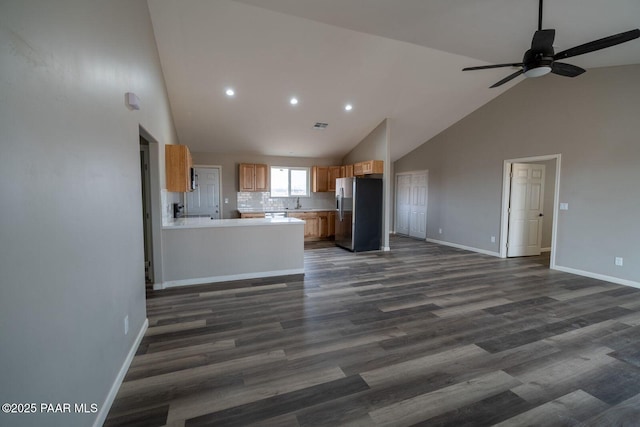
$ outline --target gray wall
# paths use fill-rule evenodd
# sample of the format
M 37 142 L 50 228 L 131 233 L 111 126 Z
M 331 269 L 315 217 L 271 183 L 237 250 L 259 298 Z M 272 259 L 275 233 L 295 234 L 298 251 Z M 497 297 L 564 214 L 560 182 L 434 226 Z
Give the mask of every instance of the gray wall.
M 239 163 L 253 163 L 266 164 L 270 166 L 291 166 L 302 167 L 321 166 L 340 165 L 340 159 L 323 159 L 296 157 L 287 157 L 267 156 L 255 154 L 239 153 L 231 154 L 195 152 L 192 155 L 194 164 L 201 165 L 222 166 L 222 179 L 223 218 L 236 218 L 239 216 L 237 210 L 237 200 L 236 198 L 239 186 L 238 167 Z M 310 206 L 314 203 L 307 203 L 303 197 L 300 202 L 304 206 Z M 229 198 L 229 204 L 224 204 L 224 198 Z M 321 199 L 326 199 L 326 193 L 322 193 Z
M 382 233 L 383 239 L 382 244 L 384 248 L 389 248 L 389 234 L 391 217 L 390 215 L 392 203 L 390 184 L 393 180 L 390 179 L 391 175 L 390 149 L 389 144 L 390 125 L 388 119 L 385 119 L 373 130 L 353 149 L 342 159 L 342 164 L 351 164 L 363 161 L 374 160 L 383 160 L 384 164 L 383 185 L 384 189 L 383 208 L 383 228 Z
M 96 403 L 101 407 L 146 318 L 145 306 L 139 158 L 139 124 L 159 141 L 173 144 L 176 140 L 148 11 L 145 0 L 88 1 L 84 0 L 3 0 L 0 9 L 0 190 L 4 209 L 0 224 L 0 402 L 45 402 Z M 0 415 L 0 426 L 91 426 L 98 415 Z M 142 110 L 132 112 L 125 107 L 123 95 L 131 90 L 141 98 Z M 125 337 L 123 319 L 128 314 L 130 331 Z M 159 179 L 164 187 L 163 171 Z
M 491 234 L 499 237 L 503 160 L 508 159 L 562 153 L 560 200 L 569 204 L 569 211 L 558 211 L 558 228 L 556 261 L 559 266 L 635 282 L 640 281 L 640 225 L 640 185 L 640 144 L 638 138 L 640 134 L 640 65 L 627 66 L 591 69 L 582 76 L 572 79 L 553 75 L 523 81 L 407 155 L 395 162 L 395 172 L 429 169 L 429 190 L 428 237 L 495 252 L 499 252 L 498 243 L 490 243 Z M 617 256 L 624 257 L 624 267 L 616 267 L 613 260 Z M 443 228 L 443 235 L 438 235 L 438 228 Z

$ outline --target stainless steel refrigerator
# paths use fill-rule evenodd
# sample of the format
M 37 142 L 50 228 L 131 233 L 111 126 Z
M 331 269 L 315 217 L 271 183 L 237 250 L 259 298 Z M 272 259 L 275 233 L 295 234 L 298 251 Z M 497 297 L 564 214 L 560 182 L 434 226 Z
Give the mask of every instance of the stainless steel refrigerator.
M 376 178 L 337 178 L 336 183 L 336 205 L 337 209 L 335 225 L 335 241 L 336 245 L 355 252 L 375 250 L 379 250 L 381 246 L 383 193 L 382 179 Z

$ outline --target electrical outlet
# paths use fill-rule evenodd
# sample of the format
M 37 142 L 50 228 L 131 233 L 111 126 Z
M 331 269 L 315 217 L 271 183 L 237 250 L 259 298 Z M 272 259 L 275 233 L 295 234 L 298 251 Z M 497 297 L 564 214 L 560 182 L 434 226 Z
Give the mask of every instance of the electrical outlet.
M 229 203 L 229 198 L 224 198 L 224 203 L 227 204 Z
M 494 243 L 496 242 L 496 236 L 491 236 L 491 242 Z
M 623 258 L 621 257 L 615 257 L 615 265 L 618 266 L 623 266 Z
M 439 234 L 442 234 L 442 228 L 439 228 Z
M 124 318 L 124 331 L 125 335 L 127 335 L 129 330 L 129 321 L 128 316 L 127 314 Z

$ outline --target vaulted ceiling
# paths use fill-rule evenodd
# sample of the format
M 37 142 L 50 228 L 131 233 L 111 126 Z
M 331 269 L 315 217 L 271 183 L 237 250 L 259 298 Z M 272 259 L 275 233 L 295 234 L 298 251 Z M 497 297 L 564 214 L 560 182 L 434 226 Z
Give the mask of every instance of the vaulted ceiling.
M 462 67 L 520 61 L 537 27 L 538 0 L 162 0 L 148 0 L 151 16 L 178 137 L 194 151 L 221 152 L 248 152 L 269 155 L 341 158 L 385 118 L 391 119 L 391 160 L 399 158 L 522 80 L 523 76 L 497 89 L 487 87 L 514 71 L 509 68 L 462 72 Z M 639 27 L 640 1 L 634 0 L 546 0 L 542 27 L 556 29 L 556 51 Z M 640 63 L 640 39 L 628 43 L 564 61 L 586 68 Z M 539 78 L 535 84 L 544 84 L 544 79 L 572 79 L 551 75 Z M 329 124 L 323 131 L 312 128 L 317 121 Z M 232 87 L 236 95 L 227 97 L 225 89 Z M 294 106 L 288 102 L 294 95 L 300 102 Z M 354 105 L 350 112 L 343 109 L 347 103 Z

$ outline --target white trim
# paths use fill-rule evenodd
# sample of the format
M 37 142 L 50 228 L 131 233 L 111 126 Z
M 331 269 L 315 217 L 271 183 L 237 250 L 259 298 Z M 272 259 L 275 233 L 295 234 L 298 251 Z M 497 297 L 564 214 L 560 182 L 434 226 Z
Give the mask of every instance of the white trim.
M 556 160 L 555 170 L 556 176 L 555 176 L 554 199 L 552 226 L 552 240 L 550 250 L 551 254 L 550 259 L 550 268 L 553 269 L 556 265 L 557 230 L 558 226 L 558 213 L 560 186 L 561 168 L 561 162 L 562 154 L 557 154 L 519 158 L 504 160 L 503 171 L 503 182 L 500 239 L 499 254 L 501 258 L 507 258 L 508 219 L 508 208 L 510 196 L 510 172 L 512 163 L 522 163 L 552 160 Z
M 546 248 L 541 248 L 541 252 L 551 252 L 551 247 L 544 247 Z
M 389 246 L 384 246 L 383 249 L 384 252 L 389 252 L 391 250 Z
M 449 246 L 461 249 L 479 253 L 491 256 L 497 257 L 501 257 L 500 253 L 486 250 L 467 246 L 449 242 L 437 240 L 435 239 L 427 238 L 426 241 L 429 242 L 447 246 Z
M 154 284 L 153 290 L 160 290 L 172 287 L 193 285 L 240 280 L 260 278 L 291 275 L 304 274 L 304 269 L 290 269 L 288 270 L 281 270 L 262 272 L 246 273 L 230 275 L 188 279 L 184 279 L 164 282 L 161 284 Z
M 148 328 L 149 323 L 147 317 L 142 325 L 113 383 L 105 400 L 101 406 L 99 411 L 93 424 L 94 427 L 98 427 L 103 426 L 121 385 L 130 366 L 141 342 Z
M 613 283 L 636 288 L 640 288 L 640 282 L 636 282 L 629 280 L 600 274 L 582 270 L 566 267 L 555 265 L 552 269 L 564 272 L 582 276 L 605 281 Z

